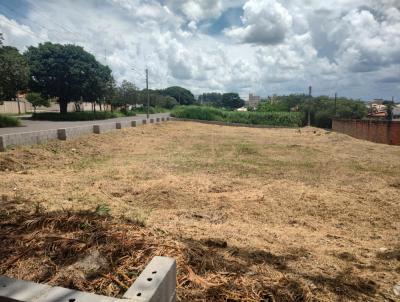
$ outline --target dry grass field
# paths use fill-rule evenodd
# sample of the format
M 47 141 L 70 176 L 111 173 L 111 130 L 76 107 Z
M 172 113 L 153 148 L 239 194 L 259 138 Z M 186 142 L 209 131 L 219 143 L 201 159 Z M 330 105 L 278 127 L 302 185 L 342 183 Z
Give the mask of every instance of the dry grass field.
M 353 139 L 345 135 L 314 128 L 294 129 L 258 129 L 218 126 L 187 122 L 171 122 L 163 124 L 142 126 L 102 135 L 93 135 L 65 142 L 58 141 L 38 146 L 17 148 L 0 154 L 0 191 L 1 197 L 0 238 L 3 243 L 0 248 L 0 274 L 118 296 L 122 293 L 151 257 L 156 254 L 174 256 L 178 262 L 178 300 L 187 301 L 399 301 L 392 289 L 400 280 L 400 148 Z M 88 276 L 79 271 L 76 265 L 86 254 L 97 255 L 97 268 Z

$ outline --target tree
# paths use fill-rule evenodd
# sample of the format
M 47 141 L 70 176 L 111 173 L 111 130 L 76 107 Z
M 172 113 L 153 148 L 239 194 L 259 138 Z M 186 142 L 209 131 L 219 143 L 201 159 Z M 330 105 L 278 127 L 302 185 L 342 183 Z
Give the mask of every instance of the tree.
M 115 92 L 112 99 L 111 104 L 113 108 L 118 107 L 125 107 L 125 111 L 128 105 L 135 105 L 135 108 L 139 100 L 139 92 L 137 87 L 134 83 L 124 80 L 123 81 L 120 86 L 119 86 L 115 88 Z
M 239 108 L 244 106 L 245 103 L 244 102 L 237 93 L 224 93 L 222 96 L 222 106 L 226 108 L 233 109 Z
M 29 70 L 28 65 L 23 55 L 20 54 L 16 48 L 8 46 L 2 46 L 2 43 L 0 43 L 0 100 L 8 100 L 15 99 L 18 91 L 26 89 L 28 84 L 29 76 Z
M 217 107 L 222 107 L 222 96 L 224 96 L 220 93 L 213 92 L 209 93 L 203 93 L 203 94 L 199 96 L 199 101 L 201 104 L 205 104 Z
M 184 105 L 189 105 L 195 103 L 195 99 L 193 94 L 188 90 L 184 88 L 177 86 L 172 86 L 160 91 L 160 93 L 164 95 L 173 97 L 179 104 Z
M 34 108 L 34 112 L 36 112 L 36 108 L 40 106 L 49 107 L 50 105 L 50 103 L 48 99 L 47 98 L 43 98 L 40 93 L 32 92 L 31 92 L 26 95 L 26 97 L 27 101 L 31 103 Z
M 98 62 L 93 55 L 85 51 L 82 47 L 68 44 L 69 45 L 54 44 L 50 42 L 46 42 L 36 47 L 32 46 L 24 53 L 30 67 L 31 75 L 29 85 L 31 90 L 36 91 L 49 98 L 57 98 L 60 105 L 60 113 L 64 114 L 67 113 L 67 107 L 69 102 L 81 100 L 97 102 L 102 98 L 106 96 L 109 83 L 113 81 L 110 68 L 103 65 Z

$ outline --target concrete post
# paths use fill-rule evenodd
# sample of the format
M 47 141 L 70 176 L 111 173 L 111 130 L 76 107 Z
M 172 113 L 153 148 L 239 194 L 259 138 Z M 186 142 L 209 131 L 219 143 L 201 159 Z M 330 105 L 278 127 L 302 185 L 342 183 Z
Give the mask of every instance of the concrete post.
M 154 119 L 150 119 L 150 123 L 154 123 Z
M 121 122 L 117 122 L 116 125 L 116 129 L 122 129 L 122 123 Z
M 5 151 L 6 149 L 6 144 L 3 136 L 0 136 L 0 152 Z
M 157 256 L 153 258 L 133 284 L 124 295 L 123 298 L 133 299 L 139 302 L 159 302 L 161 301 L 176 302 L 176 261 L 172 258 Z
M 67 140 L 67 138 L 66 129 L 58 129 L 57 132 L 57 136 L 59 140 Z
M 101 133 L 100 129 L 100 125 L 93 125 L 93 132 L 96 134 L 100 134 Z
M 137 121 L 131 121 L 131 127 L 136 127 L 137 125 Z
M 145 119 L 143 119 L 142 122 L 143 125 L 147 124 L 147 120 Z
M 159 123 L 160 122 L 160 118 L 157 117 L 156 119 L 156 123 Z

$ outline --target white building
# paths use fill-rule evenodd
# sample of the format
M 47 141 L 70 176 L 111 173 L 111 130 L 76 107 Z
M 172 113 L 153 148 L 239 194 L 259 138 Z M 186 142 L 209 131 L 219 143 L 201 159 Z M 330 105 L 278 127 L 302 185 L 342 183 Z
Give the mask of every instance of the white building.
M 248 107 L 256 108 L 259 104 L 261 100 L 260 96 L 257 96 L 250 93 L 249 95 L 248 102 Z

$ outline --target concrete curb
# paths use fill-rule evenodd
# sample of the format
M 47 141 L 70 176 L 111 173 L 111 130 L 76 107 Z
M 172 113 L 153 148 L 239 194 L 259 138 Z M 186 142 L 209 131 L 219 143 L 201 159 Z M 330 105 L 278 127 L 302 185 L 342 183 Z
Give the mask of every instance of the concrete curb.
M 0 136 L 0 151 L 6 151 L 7 147 L 14 146 L 39 144 L 51 140 L 59 139 L 60 140 L 66 140 L 84 135 L 93 133 L 100 134 L 123 128 L 136 127 L 141 124 L 142 125 L 163 121 L 168 121 L 170 117 L 166 116 L 167 117 L 162 117 L 139 120 L 130 120 L 115 122 L 110 122 L 64 128 L 36 131 L 19 133 L 6 134 Z
M 100 134 L 112 131 L 117 129 L 117 123 L 107 123 L 105 124 L 101 124 L 93 125 L 93 133 L 98 134 Z
M 48 285 L 9 278 L 4 276 L 0 276 L 0 301 L 5 302 L 157 302 L 176 302 L 176 262 L 173 258 L 155 256 L 124 295 L 122 299 L 92 294 L 64 288 L 60 287 L 53 287 Z

